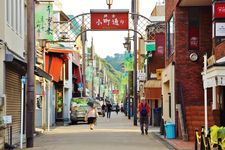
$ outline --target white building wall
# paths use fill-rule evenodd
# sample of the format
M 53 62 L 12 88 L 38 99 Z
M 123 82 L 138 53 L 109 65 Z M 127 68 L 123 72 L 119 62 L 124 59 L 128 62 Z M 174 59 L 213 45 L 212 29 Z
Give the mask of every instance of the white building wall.
M 175 105 L 175 72 L 174 65 L 170 64 L 163 70 L 162 75 L 162 85 L 163 103 L 163 117 L 164 121 L 171 122 L 175 123 L 175 114 L 176 110 Z M 169 115 L 169 97 L 168 93 L 171 93 L 171 118 Z
M 23 30 L 24 24 L 24 14 L 23 16 L 24 10 L 24 0 L 17 0 L 18 3 L 16 3 L 16 0 L 15 1 L 13 0 L 14 4 L 14 6 L 13 15 L 12 13 L 8 13 L 9 18 L 14 22 L 15 26 L 10 26 L 10 25 L 7 21 L 7 12 L 9 12 L 7 8 L 12 2 L 11 0 L 9 4 L 9 0 L 0 0 L 0 71 L 0 97 L 2 97 L 3 96 L 5 91 L 4 90 L 5 85 L 4 82 L 4 78 L 5 70 L 4 65 L 5 55 L 6 49 L 9 49 L 14 52 L 20 56 L 24 58 L 23 56 L 24 48 L 24 38 L 23 40 L 24 32 L 24 28 Z M 16 10 L 20 10 L 21 11 L 21 15 L 19 15 L 16 11 Z M 11 17 L 14 16 L 14 17 L 12 20 Z
M 4 47 L 4 42 L 0 42 L 0 71 L 1 69 L 0 74 L 0 97 L 2 97 L 4 92 L 3 90 L 4 84 L 4 66 L 3 64 L 5 52 Z M 5 4 L 4 1 L 1 0 L 0 3 L 0 25 L 1 23 L 0 30 L 0 40 L 4 40 L 4 27 L 5 21 L 4 23 L 5 17 L 5 8 L 4 10 L 5 6 L 4 8 Z
M 2 5 L 9 8 L 9 4 L 10 5 L 14 7 L 10 7 L 9 11 L 6 13 L 8 9 L 3 9 L 5 10 L 3 23 L 4 27 L 3 35 L 3 39 L 7 44 L 8 48 L 13 51 L 17 54 L 23 57 L 24 49 L 24 9 L 24 0 L 17 0 L 13 1 L 3 0 L 5 3 Z M 14 1 L 14 5 L 10 4 Z M 7 13 L 8 15 L 8 17 L 7 17 Z M 11 21 L 6 21 L 9 20 Z
M 70 103 L 72 96 L 72 90 L 73 86 L 72 81 L 72 54 L 69 54 L 70 59 L 68 61 L 68 80 L 63 80 L 65 81 L 64 84 L 64 119 L 65 121 L 69 121 L 70 119 Z

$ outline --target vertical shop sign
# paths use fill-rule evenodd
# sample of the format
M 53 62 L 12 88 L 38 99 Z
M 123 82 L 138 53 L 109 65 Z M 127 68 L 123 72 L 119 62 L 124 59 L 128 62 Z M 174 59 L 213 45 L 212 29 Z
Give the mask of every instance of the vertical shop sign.
M 36 5 L 35 10 L 35 25 L 36 39 L 46 39 L 50 41 L 53 40 L 53 33 L 52 26 L 53 8 L 53 4 L 51 3 L 40 3 Z

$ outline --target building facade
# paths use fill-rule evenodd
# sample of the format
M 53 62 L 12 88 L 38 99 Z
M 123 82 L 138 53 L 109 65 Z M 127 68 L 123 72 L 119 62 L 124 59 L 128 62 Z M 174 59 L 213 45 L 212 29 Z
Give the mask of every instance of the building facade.
M 165 64 L 166 66 L 162 74 L 163 112 L 164 121 L 169 122 L 173 122 L 176 126 L 176 135 L 185 140 L 194 140 L 194 129 L 200 129 L 204 124 L 204 92 L 201 74 L 203 66 L 203 55 L 206 53 L 211 55 L 212 43 L 212 22 L 211 1 L 207 0 L 203 1 L 195 1 L 179 0 L 171 1 L 167 0 L 165 4 L 166 12 L 165 18 L 166 22 L 166 43 Z M 214 120 L 212 116 L 212 111 L 209 111 L 208 116 L 208 123 L 210 127 L 214 123 Z M 212 98 L 209 91 L 208 104 L 208 110 L 211 109 Z
M 26 3 L 22 0 L 10 1 L 4 0 L 0 2 L 1 11 L 0 24 L 1 22 L 0 33 L 0 67 L 1 71 L 0 76 L 0 84 L 1 82 L 0 91 L 0 95 L 2 103 L 1 108 L 0 116 L 2 121 L 4 117 L 8 116 L 12 120 L 7 124 L 12 127 L 12 143 L 18 143 L 20 138 L 21 130 L 21 116 L 24 116 L 21 113 L 21 102 L 25 100 L 21 93 L 25 93 L 24 86 L 24 82 L 21 81 L 22 77 L 26 75 L 26 53 L 25 49 L 26 39 L 25 31 L 26 31 L 25 27 L 26 25 L 25 20 L 26 12 L 25 14 Z M 0 149 L 3 149 L 4 143 L 8 141 L 8 131 L 7 133 L 8 128 L 3 127 L 0 131 L 1 132 L 0 141 Z M 1 126 L 4 125 L 5 122 L 1 122 Z

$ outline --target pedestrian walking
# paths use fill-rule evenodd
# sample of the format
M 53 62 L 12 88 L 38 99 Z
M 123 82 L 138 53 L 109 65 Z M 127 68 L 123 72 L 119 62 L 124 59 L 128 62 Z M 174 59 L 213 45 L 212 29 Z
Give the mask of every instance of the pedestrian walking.
M 106 107 L 104 103 L 103 104 L 101 108 L 102 110 L 102 116 L 105 117 L 105 111 Z
M 112 106 L 110 102 L 106 104 L 107 110 L 107 118 L 110 118 L 111 116 Z
M 141 134 L 144 135 L 144 130 L 146 135 L 148 134 L 149 119 L 150 115 L 150 108 L 149 104 L 147 104 L 144 97 L 141 98 L 141 103 L 138 104 L 138 108 L 140 123 Z
M 116 112 L 118 116 L 119 109 L 119 106 L 117 102 L 116 108 Z
M 89 126 L 90 130 L 93 130 L 94 128 L 94 124 L 96 123 L 98 115 L 96 108 L 95 109 L 94 105 L 89 105 L 87 112 L 87 119 Z

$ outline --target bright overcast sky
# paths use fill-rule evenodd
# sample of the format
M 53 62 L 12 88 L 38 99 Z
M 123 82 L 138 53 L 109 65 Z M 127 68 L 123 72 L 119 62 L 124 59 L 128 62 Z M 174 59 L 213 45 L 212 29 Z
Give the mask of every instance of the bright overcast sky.
M 108 56 L 112 56 L 116 53 L 124 53 L 125 49 L 124 50 L 123 43 L 125 42 L 124 37 L 128 36 L 127 35 L 127 31 L 110 31 L 106 32 L 102 31 L 97 31 L 93 32 L 89 31 L 90 32 L 87 32 L 88 41 L 88 45 L 90 45 L 91 41 L 92 36 L 93 37 L 95 49 L 95 51 L 100 57 L 105 58 L 108 54 Z M 108 9 L 108 7 L 106 4 L 106 0 L 61 0 L 63 4 L 63 11 L 68 15 L 73 15 L 75 16 L 79 14 L 86 13 L 90 12 L 90 9 Z M 145 16 L 149 18 L 151 11 L 155 5 L 156 1 L 160 1 L 158 0 L 139 0 L 140 2 L 140 14 Z M 113 4 L 110 9 L 130 9 L 131 7 L 131 0 L 113 0 Z

